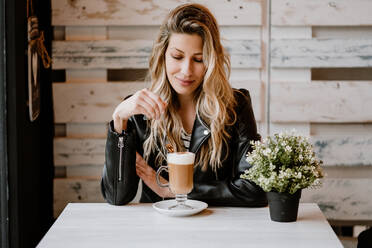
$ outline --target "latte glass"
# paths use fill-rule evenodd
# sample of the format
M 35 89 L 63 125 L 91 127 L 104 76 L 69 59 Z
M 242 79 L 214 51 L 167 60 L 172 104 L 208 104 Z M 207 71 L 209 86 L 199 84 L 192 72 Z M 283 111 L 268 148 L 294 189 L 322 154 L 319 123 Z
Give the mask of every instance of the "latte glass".
M 190 152 L 177 152 L 173 153 L 168 153 L 167 157 L 167 161 L 168 165 L 159 167 L 156 174 L 156 178 L 157 182 L 160 187 L 169 187 L 172 193 L 176 194 L 176 205 L 169 207 L 170 210 L 177 210 L 192 209 L 192 207 L 186 204 L 187 198 L 187 194 L 191 192 L 193 188 L 193 171 L 195 158 L 195 154 Z M 162 184 L 159 179 L 160 174 L 163 170 L 167 171 L 169 175 L 169 183 L 165 184 Z

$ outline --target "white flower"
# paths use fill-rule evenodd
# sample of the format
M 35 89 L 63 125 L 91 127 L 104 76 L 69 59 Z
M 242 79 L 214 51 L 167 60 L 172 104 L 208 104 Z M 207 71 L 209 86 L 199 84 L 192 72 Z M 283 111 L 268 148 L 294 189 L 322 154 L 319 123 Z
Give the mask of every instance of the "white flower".
M 270 156 L 271 150 L 270 148 L 266 148 L 265 150 L 264 148 L 263 154 L 266 156 Z
M 285 151 L 290 152 L 292 151 L 292 148 L 291 147 L 287 145 L 286 147 L 285 145 Z
M 246 160 L 248 163 L 252 163 L 253 162 L 253 158 L 251 156 L 247 156 Z

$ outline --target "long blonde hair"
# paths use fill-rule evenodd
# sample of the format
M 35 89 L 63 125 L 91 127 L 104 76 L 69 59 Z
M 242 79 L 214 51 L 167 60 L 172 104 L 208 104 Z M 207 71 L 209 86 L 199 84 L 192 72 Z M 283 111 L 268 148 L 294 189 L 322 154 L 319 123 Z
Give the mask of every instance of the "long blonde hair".
M 220 41 L 220 35 L 216 19 L 206 7 L 198 4 L 184 4 L 171 11 L 163 24 L 161 25 L 159 34 L 153 46 L 152 52 L 149 63 L 149 74 L 152 84 L 150 90 L 159 95 L 168 105 L 167 109 L 162 118 L 158 120 L 149 120 L 149 135 L 144 144 L 144 158 L 148 161 L 151 152 L 161 151 L 156 156 L 156 163 L 159 165 L 164 161 L 166 152 L 165 146 L 168 142 L 178 151 L 184 150 L 181 138 L 182 122 L 177 112 L 179 105 L 177 94 L 171 86 L 166 75 L 165 58 L 165 53 L 169 43 L 170 36 L 174 33 L 197 34 L 203 39 L 203 60 L 206 70 L 203 81 L 199 87 L 195 90 L 194 99 L 194 103 L 196 107 L 196 117 L 204 121 L 211 128 L 211 136 L 207 143 L 202 146 L 196 157 L 196 165 L 201 166 L 204 171 L 210 166 L 215 173 L 218 168 L 222 166 L 222 162 L 227 158 L 228 152 L 228 148 L 227 141 L 230 137 L 226 130 L 226 126 L 233 125 L 236 120 L 236 114 L 234 110 L 236 103 L 233 91 L 228 81 L 230 73 L 230 60 Z M 222 156 L 223 145 L 227 152 Z

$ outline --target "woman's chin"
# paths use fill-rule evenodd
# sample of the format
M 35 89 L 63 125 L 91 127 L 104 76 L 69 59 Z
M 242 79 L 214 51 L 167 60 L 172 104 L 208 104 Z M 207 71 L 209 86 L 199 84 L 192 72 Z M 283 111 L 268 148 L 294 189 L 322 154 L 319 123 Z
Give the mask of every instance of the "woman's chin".
M 190 95 L 192 94 L 194 90 L 190 87 L 177 87 L 177 89 L 175 89 L 175 90 L 178 95 L 182 95 L 185 96 Z

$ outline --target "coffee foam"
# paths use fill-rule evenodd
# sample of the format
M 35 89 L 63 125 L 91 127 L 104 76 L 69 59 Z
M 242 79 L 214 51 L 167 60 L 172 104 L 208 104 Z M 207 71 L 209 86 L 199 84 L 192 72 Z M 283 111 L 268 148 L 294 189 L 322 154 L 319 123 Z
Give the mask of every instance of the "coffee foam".
M 178 153 L 168 153 L 167 156 L 167 162 L 173 164 L 193 164 L 195 159 L 195 154 L 190 152 L 180 152 Z

